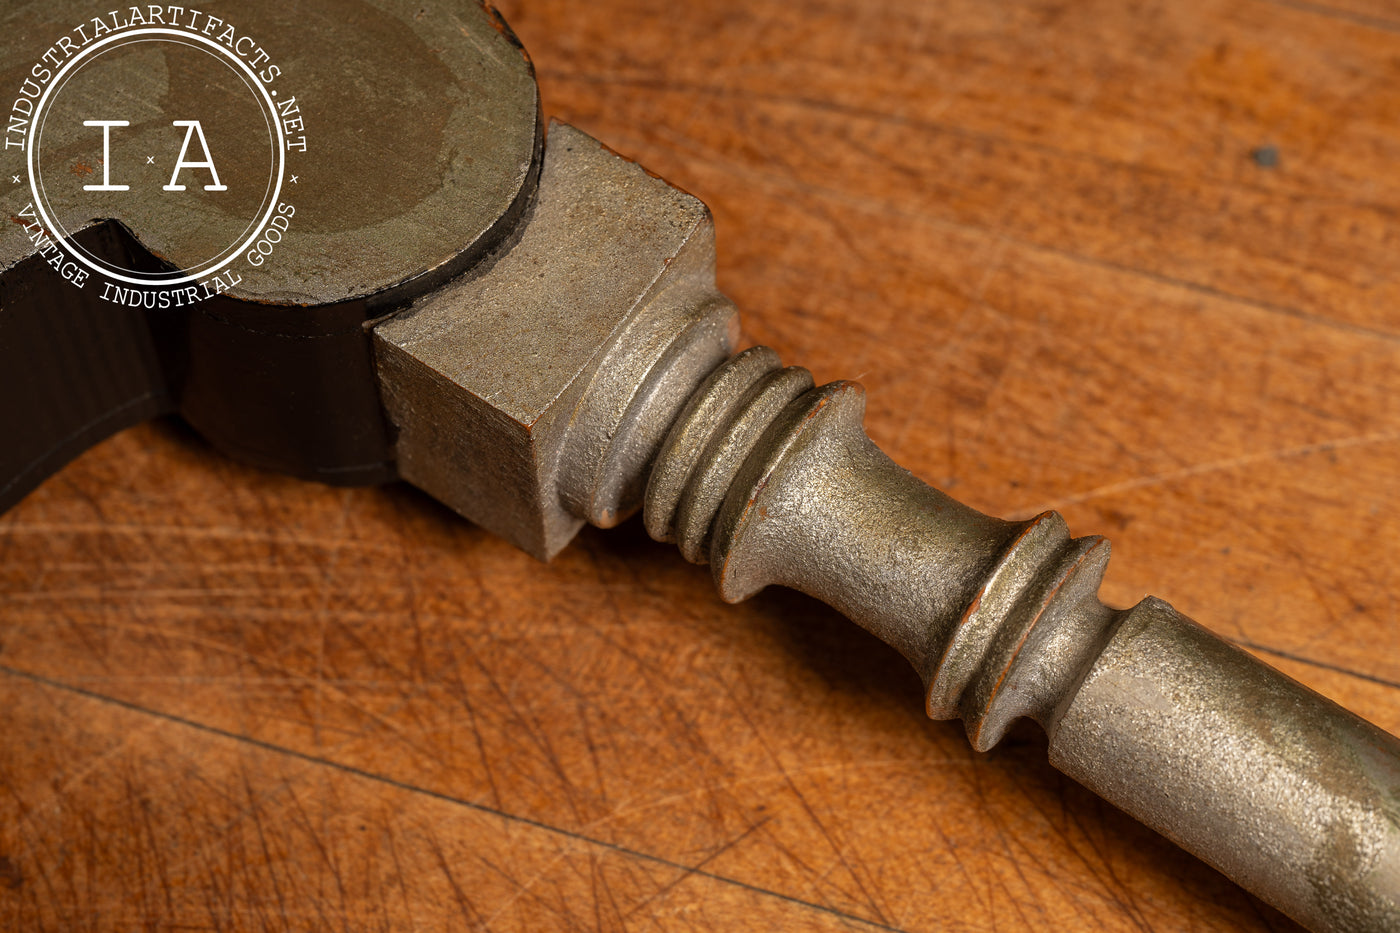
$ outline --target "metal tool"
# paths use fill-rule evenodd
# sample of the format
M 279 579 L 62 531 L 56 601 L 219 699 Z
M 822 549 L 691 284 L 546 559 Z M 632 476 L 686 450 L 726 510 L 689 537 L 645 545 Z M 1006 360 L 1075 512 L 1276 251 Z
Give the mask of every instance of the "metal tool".
M 930 716 L 963 719 L 975 748 L 990 749 L 1016 718 L 1031 717 L 1047 730 L 1051 763 L 1318 932 L 1400 929 L 1400 743 L 1150 598 L 1127 611 L 1103 607 L 1096 594 L 1110 548 L 1102 538 L 1072 538 L 1058 514 L 1008 523 L 966 508 L 897 467 L 864 436 L 862 388 L 846 381 L 821 386 L 762 346 L 737 353 L 737 311 L 715 288 L 713 229 L 706 207 L 570 126 L 553 124 L 544 143 L 532 68 L 504 24 L 474 3 L 431 13 L 388 1 L 348 20 L 328 4 L 295 14 L 319 19 L 331 48 L 354 47 L 382 79 L 365 100 L 339 94 L 350 59 L 311 51 L 286 66 L 326 155 L 295 198 L 296 237 L 235 284 L 178 310 L 118 304 L 56 277 L 42 236 L 0 240 L 0 392 L 33 400 L 6 413 L 1 506 L 15 500 L 78 450 L 122 426 L 163 411 L 179 411 L 222 448 L 257 463 L 343 484 L 403 478 L 542 559 L 559 552 L 585 522 L 608 528 L 640 509 L 652 537 L 675 542 L 688 560 L 709 564 L 722 597 L 735 602 L 777 583 L 820 597 L 902 652 L 924 679 Z M 94 203 L 61 173 L 113 159 L 111 134 L 55 128 L 52 212 L 85 250 L 154 276 L 189 267 L 240 215 L 210 194 L 182 213 L 154 194 Z M 433 103 L 434 120 L 403 129 L 410 154 L 390 164 L 360 134 L 413 95 Z M 147 49 L 135 44 L 101 66 L 126 98 L 169 91 L 168 72 L 140 68 Z M 247 36 L 275 34 L 288 14 L 262 3 L 227 10 Z M 32 5 L 17 21 L 82 20 L 81 5 Z M 43 60 L 43 36 L 21 28 L 18 61 Z M 380 189 L 356 199 L 331 178 L 371 178 Z M 261 170 L 252 156 L 224 179 L 233 188 Z M 187 105 L 213 105 L 226 90 L 211 81 Z M 2 195 L 8 214 L 26 218 L 22 192 Z M 148 135 L 172 120 L 161 112 L 139 129 Z

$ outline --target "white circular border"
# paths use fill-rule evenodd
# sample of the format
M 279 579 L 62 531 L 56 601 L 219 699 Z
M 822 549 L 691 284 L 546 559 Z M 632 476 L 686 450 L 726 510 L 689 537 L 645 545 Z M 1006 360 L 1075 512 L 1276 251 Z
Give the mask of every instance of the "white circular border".
M 284 178 L 286 158 L 285 136 L 275 103 L 254 71 L 232 51 L 205 37 L 182 30 L 148 27 L 120 32 L 84 49 L 55 74 L 35 105 L 35 112 L 31 120 L 27 158 L 27 168 L 36 211 L 45 228 L 52 230 L 59 228 L 46 213 L 44 200 L 38 190 L 34 163 L 40 119 L 51 92 L 60 84 L 60 79 L 86 56 L 103 46 L 138 35 L 163 35 L 185 40 L 193 39 L 231 60 L 253 81 L 272 115 L 277 138 L 277 177 L 268 208 L 250 236 L 219 263 L 197 273 L 169 279 L 139 279 L 123 275 L 89 260 L 80 250 L 70 249 L 69 254 L 98 274 L 134 285 L 164 287 L 196 282 L 202 277 L 213 274 L 232 262 L 257 239 L 275 211 Z
M 138 36 L 123 44 L 93 50 L 87 61 L 78 64 L 70 71 L 66 70 L 51 82 L 52 92 L 55 97 L 62 94 L 67 81 L 72 79 L 82 67 L 93 63 L 101 56 L 115 50 L 131 48 L 143 43 L 169 43 L 207 54 L 206 50 L 182 39 L 151 38 Z M 70 251 L 86 257 L 112 275 L 120 274 L 120 267 L 111 266 L 79 244 L 71 231 L 56 221 L 48 233 L 56 239 L 64 241 Z M 199 277 L 203 270 L 223 267 L 218 257 L 235 258 L 245 245 L 234 242 L 222 249 L 209 259 L 190 267 L 190 277 Z M 231 70 L 253 96 L 257 97 L 256 80 L 235 69 L 228 58 L 215 56 L 215 60 Z M 153 283 L 169 282 L 180 272 L 142 273 L 127 269 L 142 282 Z M 268 143 L 271 149 L 276 149 L 278 144 L 274 134 L 273 124 L 278 122 L 276 111 L 266 111 L 260 103 L 259 108 L 269 133 Z M 31 193 L 37 187 L 42 195 L 34 200 L 47 203 L 47 190 L 41 171 L 31 172 Z M 270 171 L 261 204 L 275 205 L 274 176 Z M 239 237 L 252 230 L 254 236 L 266 225 L 265 215 L 261 220 L 255 217 L 248 222 Z M 41 116 L 37 125 L 36 138 L 46 131 L 48 113 L 40 110 Z M 41 169 L 42 150 L 33 145 L 37 167 Z M 113 38 L 122 40 L 134 35 L 134 31 L 127 31 Z M 274 161 L 285 156 L 274 153 Z

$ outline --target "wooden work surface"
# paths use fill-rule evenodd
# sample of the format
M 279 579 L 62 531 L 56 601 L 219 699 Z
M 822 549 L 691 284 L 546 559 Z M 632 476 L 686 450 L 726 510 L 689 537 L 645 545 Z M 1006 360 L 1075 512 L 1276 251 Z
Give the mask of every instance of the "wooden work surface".
M 989 755 L 970 751 L 959 724 L 927 721 L 917 679 L 899 657 L 817 602 L 783 591 L 724 606 L 706 574 L 638 528 L 586 532 L 549 567 L 514 551 L 408 487 L 336 490 L 267 474 L 223 459 L 175 424 L 130 429 L 83 455 L 0 521 L 0 928 L 7 930 L 558 930 L 1245 931 L 1297 929 L 1226 880 L 1050 769 L 1038 730 L 1020 729 Z M 546 108 L 706 200 L 717 217 L 721 286 L 745 311 L 746 334 L 827 380 L 853 376 L 868 386 L 870 435 L 911 470 L 982 510 L 1019 518 L 1057 507 L 1078 533 L 1106 532 L 1116 544 L 1104 595 L 1121 606 L 1151 591 L 1392 732 L 1400 727 L 1400 2 L 1241 0 L 1141 3 L 732 0 L 689 4 L 512 0 L 502 9 L 534 56 Z

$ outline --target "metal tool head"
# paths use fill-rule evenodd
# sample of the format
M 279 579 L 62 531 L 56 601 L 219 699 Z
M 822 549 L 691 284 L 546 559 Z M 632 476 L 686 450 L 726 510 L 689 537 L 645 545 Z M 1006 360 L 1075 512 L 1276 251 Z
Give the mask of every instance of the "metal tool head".
M 404 2 L 214 3 L 195 8 L 156 5 L 104 8 L 71 1 L 25 3 L 0 15 L 6 43 L 0 86 L 13 93 L 2 150 L 14 184 L 0 186 L 0 210 L 9 221 L 0 242 L 0 394 L 11 403 L 0 451 L 0 509 L 16 500 L 74 454 L 107 434 L 155 414 L 178 411 L 219 448 L 257 464 L 336 483 L 376 482 L 395 476 L 390 430 L 380 407 L 366 324 L 469 268 L 512 236 L 533 202 L 541 161 L 542 125 L 532 63 L 502 20 L 476 0 L 424 7 Z
M 9 153 L 23 152 L 28 184 L 0 188 L 0 208 L 18 217 L 31 202 L 47 217 L 50 234 L 74 234 L 95 223 L 116 222 L 168 269 L 148 274 L 91 256 L 93 263 L 158 284 L 163 273 L 206 271 L 224 259 L 241 280 L 226 293 L 248 302 L 312 305 L 394 295 L 462 270 L 509 233 L 529 202 L 539 155 L 540 117 L 533 66 L 500 18 L 473 0 L 427 8 L 405 2 L 214 3 L 194 8 L 141 6 L 100 13 L 90 2 L 28 2 L 5 16 L 7 67 L 0 71 L 0 86 L 17 94 L 5 139 Z M 280 203 L 296 207 L 291 229 L 261 261 L 247 261 Z M 0 271 L 37 251 L 28 237 L 0 237 Z

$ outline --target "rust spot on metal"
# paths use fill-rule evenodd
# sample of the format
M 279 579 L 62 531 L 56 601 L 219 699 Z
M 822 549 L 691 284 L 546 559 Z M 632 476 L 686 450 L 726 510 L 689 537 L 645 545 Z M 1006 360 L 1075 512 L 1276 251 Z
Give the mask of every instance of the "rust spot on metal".
M 94 174 L 95 169 L 79 159 L 70 169 L 70 173 L 81 176 Z
M 12 214 L 9 218 L 11 222 L 31 231 L 37 228 L 41 235 L 53 239 L 52 235 L 46 229 L 37 226 L 37 220 L 27 220 L 17 215 Z M 32 251 L 29 255 L 33 255 Z
M 528 68 L 531 76 L 535 77 L 535 68 L 528 51 L 499 12 L 489 3 L 482 3 L 491 24 L 499 33 L 517 49 Z
M 927 685 L 925 699 L 925 708 L 930 708 L 934 692 L 938 686 L 940 678 L 948 664 L 950 655 L 958 644 L 957 633 L 965 627 L 977 611 L 992 585 L 995 578 L 990 578 L 975 594 L 954 627 L 950 635 L 943 644 L 942 650 L 934 664 L 927 668 L 929 672 L 926 676 Z

